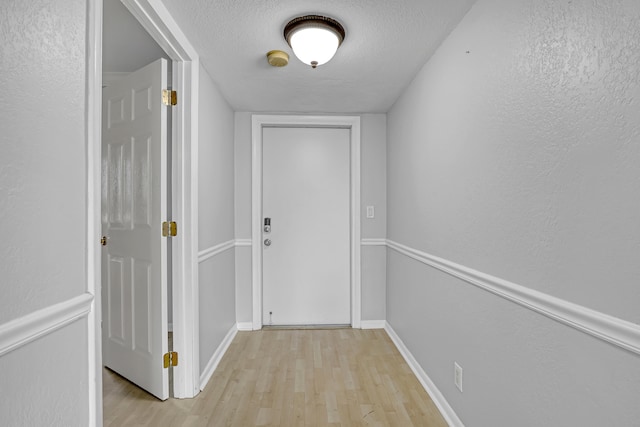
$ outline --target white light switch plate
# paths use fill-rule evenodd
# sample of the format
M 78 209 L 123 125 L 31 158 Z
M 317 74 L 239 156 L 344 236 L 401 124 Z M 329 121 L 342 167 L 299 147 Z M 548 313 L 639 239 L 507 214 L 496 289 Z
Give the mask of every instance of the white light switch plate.
M 366 217 L 370 219 L 374 218 L 375 217 L 375 213 L 374 206 L 367 206 L 366 209 Z

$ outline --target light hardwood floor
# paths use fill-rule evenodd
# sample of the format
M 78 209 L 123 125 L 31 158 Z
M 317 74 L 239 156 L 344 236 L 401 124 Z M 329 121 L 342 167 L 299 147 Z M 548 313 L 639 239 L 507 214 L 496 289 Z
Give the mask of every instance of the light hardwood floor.
M 268 330 L 238 333 L 204 391 L 194 399 L 171 399 L 163 403 L 110 371 L 104 371 L 104 426 L 402 426 L 447 426 L 439 412 L 387 335 L 384 330 L 335 329 L 330 330 Z

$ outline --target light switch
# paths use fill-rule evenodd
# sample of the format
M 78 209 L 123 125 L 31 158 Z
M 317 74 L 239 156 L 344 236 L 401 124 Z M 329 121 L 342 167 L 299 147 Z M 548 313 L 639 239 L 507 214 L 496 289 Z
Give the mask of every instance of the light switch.
M 366 209 L 366 217 L 370 219 L 374 218 L 375 216 L 374 206 L 367 206 Z

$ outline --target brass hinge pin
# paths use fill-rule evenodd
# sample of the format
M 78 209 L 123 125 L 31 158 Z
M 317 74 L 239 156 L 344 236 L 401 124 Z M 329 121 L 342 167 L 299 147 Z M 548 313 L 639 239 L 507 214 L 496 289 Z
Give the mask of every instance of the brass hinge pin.
M 162 233 L 163 237 L 173 237 L 177 236 L 177 223 L 174 221 L 166 221 L 162 223 Z
M 173 106 L 177 105 L 177 92 L 173 90 L 166 90 L 166 89 L 162 91 L 162 100 L 164 105 L 167 106 Z
M 170 367 L 171 366 L 177 366 L 178 364 L 178 353 L 176 352 L 168 352 L 163 355 L 163 365 L 165 369 Z

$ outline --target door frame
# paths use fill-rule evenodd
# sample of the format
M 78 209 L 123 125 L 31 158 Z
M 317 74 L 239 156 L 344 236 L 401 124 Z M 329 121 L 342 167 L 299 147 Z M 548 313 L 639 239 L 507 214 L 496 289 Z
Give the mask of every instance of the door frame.
M 151 36 L 165 51 L 172 61 L 173 68 L 172 87 L 180 93 L 179 103 L 172 112 L 172 138 L 173 164 L 172 168 L 173 218 L 179 225 L 179 236 L 173 240 L 172 283 L 181 285 L 173 287 L 173 315 L 174 347 L 180 350 L 182 363 L 175 367 L 174 396 L 180 398 L 193 397 L 199 393 L 198 288 L 197 250 L 198 240 L 197 204 L 198 166 L 198 107 L 199 57 L 166 8 L 160 0 L 120 0 Z M 89 426 L 103 426 L 101 295 L 101 247 L 99 243 L 101 234 L 101 181 L 102 51 L 103 15 L 102 0 L 88 1 L 87 12 L 87 45 L 86 50 L 87 96 L 87 226 L 87 289 L 94 297 L 91 311 L 88 316 Z
M 263 167 L 262 163 L 263 135 L 262 129 L 266 127 L 327 128 L 350 129 L 350 276 L 351 298 L 351 327 L 356 328 L 361 328 L 361 248 L 360 244 L 361 228 L 360 208 L 361 200 L 361 160 L 360 151 L 361 141 L 360 116 L 317 116 L 295 115 L 252 115 L 252 277 L 253 313 L 252 326 L 254 331 L 262 328 L 262 268 L 263 264 L 262 253 L 262 199 Z

